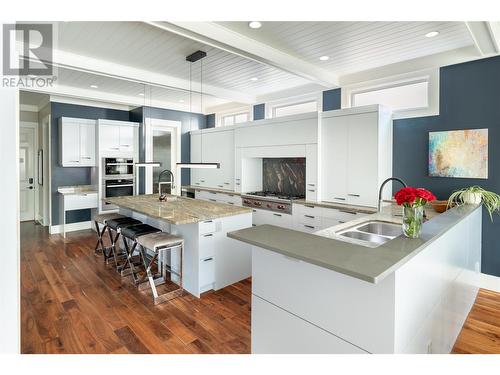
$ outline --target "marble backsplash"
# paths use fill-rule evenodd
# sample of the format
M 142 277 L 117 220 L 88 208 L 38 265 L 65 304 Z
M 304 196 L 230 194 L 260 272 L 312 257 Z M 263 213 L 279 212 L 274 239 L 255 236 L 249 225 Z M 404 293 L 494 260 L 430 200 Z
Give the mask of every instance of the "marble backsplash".
M 263 190 L 268 191 L 277 192 L 294 196 L 301 196 L 305 195 L 306 158 L 263 158 Z

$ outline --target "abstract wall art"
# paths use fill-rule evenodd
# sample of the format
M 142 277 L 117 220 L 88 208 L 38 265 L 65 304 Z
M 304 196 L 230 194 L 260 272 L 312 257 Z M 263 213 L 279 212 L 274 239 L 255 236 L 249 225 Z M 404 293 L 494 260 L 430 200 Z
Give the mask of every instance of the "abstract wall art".
M 484 179 L 488 179 L 488 129 L 472 129 L 468 130 L 459 130 L 449 131 L 429 132 L 429 175 L 437 177 L 471 178 Z

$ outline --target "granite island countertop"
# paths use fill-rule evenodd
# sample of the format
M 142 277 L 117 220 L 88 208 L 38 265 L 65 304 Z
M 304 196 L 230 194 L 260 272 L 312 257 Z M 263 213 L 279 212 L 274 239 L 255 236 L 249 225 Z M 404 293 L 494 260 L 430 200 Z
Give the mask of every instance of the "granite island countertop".
M 214 219 L 253 212 L 250 208 L 243 207 L 226 204 L 170 195 L 168 198 L 174 199 L 166 202 L 158 201 L 158 194 L 149 194 L 143 195 L 128 196 L 105 198 L 104 201 L 117 206 L 120 208 L 128 209 L 135 212 L 176 225 L 189 224 Z
M 475 204 L 451 209 L 434 217 L 423 225 L 420 239 L 410 239 L 401 235 L 375 248 L 369 247 L 356 243 L 335 239 L 335 232 L 342 230 L 339 226 L 323 230 L 321 235 L 306 233 L 270 225 L 263 225 L 231 232 L 226 235 L 231 238 L 313 264 L 372 283 L 377 283 L 395 271 L 479 207 Z M 355 221 L 357 222 L 377 220 L 396 222 L 396 218 L 390 214 L 379 213 L 367 216 Z M 354 221 L 341 226 L 355 225 Z

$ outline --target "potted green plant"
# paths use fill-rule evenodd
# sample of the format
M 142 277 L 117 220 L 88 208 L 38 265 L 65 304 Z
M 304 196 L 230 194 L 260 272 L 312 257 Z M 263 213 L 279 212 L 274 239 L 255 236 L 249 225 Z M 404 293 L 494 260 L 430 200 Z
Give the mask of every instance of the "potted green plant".
M 482 204 L 487 210 L 489 214 L 491 220 L 493 221 L 493 213 L 500 212 L 500 196 L 496 193 L 486 190 L 478 186 L 469 187 L 454 191 L 450 196 L 448 200 L 448 207 L 455 206 L 461 206 L 465 204 Z

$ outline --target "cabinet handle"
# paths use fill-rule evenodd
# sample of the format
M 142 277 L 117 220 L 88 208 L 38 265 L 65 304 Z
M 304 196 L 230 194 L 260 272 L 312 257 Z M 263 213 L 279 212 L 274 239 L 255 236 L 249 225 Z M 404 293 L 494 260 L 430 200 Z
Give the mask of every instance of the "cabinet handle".
M 217 194 L 217 192 L 209 191 L 210 194 Z
M 360 195 L 358 194 L 353 194 L 349 193 L 348 196 L 356 197 L 360 197 Z
M 308 186 L 315 186 L 315 184 L 308 184 Z
M 339 210 L 339 212 L 350 214 L 355 215 L 357 214 L 357 212 L 344 210 Z
M 275 216 L 282 217 L 282 216 L 283 215 L 279 214 L 274 213 L 273 215 Z
M 205 180 L 200 180 L 200 182 L 205 182 Z
M 252 224 L 252 227 L 255 227 L 256 225 L 257 224 Z
M 233 205 L 235 204 L 232 202 L 227 202 L 228 204 Z
M 211 237 L 214 235 L 212 234 L 207 234 L 203 235 L 203 237 Z
M 214 259 L 212 258 L 208 258 L 203 260 L 204 262 L 211 261 Z
M 237 183 L 235 184 L 239 186 L 240 184 L 241 183 Z
M 123 144 L 120 146 L 126 147 L 130 147 L 130 144 Z
M 314 208 L 316 207 L 312 205 L 304 205 L 306 207 L 315 209 Z
M 237 181 L 242 181 L 239 179 L 234 179 Z
M 225 185 L 230 185 L 230 183 L 228 182 L 224 182 Z
M 345 201 L 347 199 L 340 197 L 334 197 L 333 199 Z
M 305 217 L 313 219 L 315 218 L 315 216 L 309 215 L 304 215 Z
M 199 185 L 201 184 L 197 182 L 194 184 Z
M 209 199 L 209 201 L 217 202 L 216 199 Z
M 206 220 L 208 221 L 204 221 L 204 223 L 211 223 L 214 221 L 212 220 Z
M 254 209 L 251 211 L 256 212 L 258 212 Z
M 82 159 L 91 159 L 91 157 L 86 156 L 82 156 Z
M 69 162 L 74 163 L 78 163 L 81 161 L 77 160 L 71 160 Z
M 119 147 L 112 147 L 109 149 L 115 150 L 119 150 Z
M 225 186 L 221 185 L 217 185 L 218 187 L 223 188 Z
M 315 190 L 308 189 L 310 190 L 307 191 L 311 192 L 315 192 Z
M 345 223 L 345 221 L 339 220 L 338 223 L 341 224 Z
M 312 229 L 316 229 L 314 228 L 316 227 L 308 225 L 304 225 L 304 227 Z

